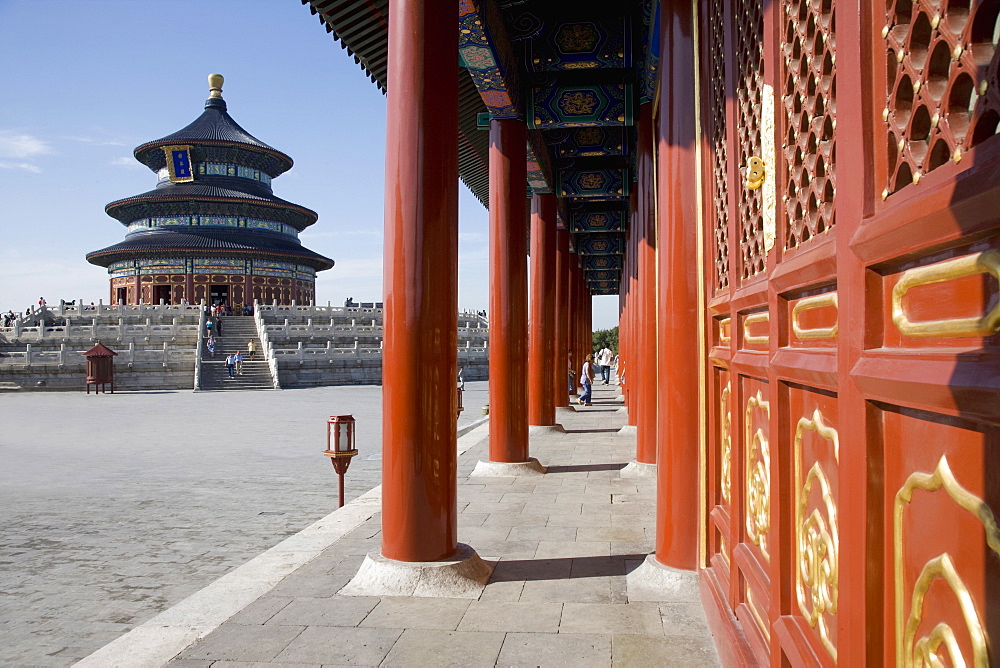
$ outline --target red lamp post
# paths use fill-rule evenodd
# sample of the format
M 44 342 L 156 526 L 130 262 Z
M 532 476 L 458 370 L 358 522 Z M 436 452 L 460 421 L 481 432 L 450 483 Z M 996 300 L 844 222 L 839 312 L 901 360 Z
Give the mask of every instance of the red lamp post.
M 328 418 L 327 441 L 327 448 L 323 454 L 331 459 L 332 464 L 338 476 L 338 507 L 344 507 L 344 477 L 349 466 L 351 459 L 358 454 L 355 444 L 355 419 L 350 415 L 341 415 Z

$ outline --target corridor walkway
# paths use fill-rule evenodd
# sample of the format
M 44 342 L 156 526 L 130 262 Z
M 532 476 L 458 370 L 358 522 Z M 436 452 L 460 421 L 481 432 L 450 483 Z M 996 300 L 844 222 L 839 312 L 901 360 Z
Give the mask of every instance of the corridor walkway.
M 532 454 L 550 468 L 545 476 L 510 478 L 468 478 L 477 461 L 487 456 L 488 434 L 485 424 L 459 440 L 459 539 L 497 567 L 479 599 L 346 597 L 336 594 L 355 574 L 365 554 L 380 547 L 379 487 L 101 650 L 83 663 L 92 665 L 135 664 L 185 666 L 222 666 L 254 662 L 303 665 L 496 666 L 622 666 L 645 665 L 714 666 L 719 664 L 698 600 L 647 601 L 629 590 L 625 575 L 639 566 L 654 546 L 655 478 L 620 478 L 620 470 L 634 457 L 635 437 L 618 435 L 626 414 L 618 411 L 617 387 L 596 386 L 593 408 L 559 409 L 557 417 L 568 433 L 532 436 Z

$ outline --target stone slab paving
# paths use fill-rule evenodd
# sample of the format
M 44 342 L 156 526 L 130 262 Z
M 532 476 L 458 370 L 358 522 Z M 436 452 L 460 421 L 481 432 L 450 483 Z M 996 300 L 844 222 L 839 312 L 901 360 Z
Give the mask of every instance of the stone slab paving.
M 81 392 L 21 392 L 0 394 L 0 500 L 4 525 L 0 537 L 0 666 L 69 666 L 336 509 L 336 476 L 324 456 L 326 419 L 331 414 L 353 414 L 357 420 L 359 455 L 351 465 L 345 490 L 350 501 L 381 483 L 381 387 L 345 386 L 233 393 L 155 392 L 88 395 Z M 345 565 L 330 564 L 331 579 L 326 591 L 281 583 L 287 597 L 335 593 L 353 574 L 368 548 L 363 531 L 359 541 L 343 541 Z M 461 427 L 481 418 L 478 408 L 486 401 L 486 382 L 467 382 Z M 318 557 L 312 570 L 327 563 Z
M 459 538 L 496 566 L 479 600 L 440 598 L 348 597 L 336 593 L 355 573 L 366 552 L 380 548 L 380 514 L 373 516 L 202 639 L 183 650 L 169 664 L 172 668 L 269 664 L 315 666 L 716 666 L 720 664 L 700 604 L 674 601 L 630 601 L 625 575 L 640 566 L 654 544 L 655 478 L 623 479 L 616 474 L 634 457 L 635 438 L 614 434 L 625 416 L 606 409 L 614 404 L 614 390 L 599 388 L 592 409 L 559 413 L 568 434 L 543 434 L 532 437 L 531 454 L 550 467 L 546 476 L 514 478 L 468 478 L 477 461 L 487 458 L 488 440 L 480 440 L 459 459 Z

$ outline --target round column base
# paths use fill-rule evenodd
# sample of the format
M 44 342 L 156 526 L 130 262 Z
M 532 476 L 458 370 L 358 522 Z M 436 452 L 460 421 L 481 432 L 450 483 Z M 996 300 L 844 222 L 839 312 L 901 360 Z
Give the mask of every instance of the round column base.
M 637 425 L 625 425 L 618 430 L 617 434 L 627 436 L 633 436 L 637 434 Z
M 655 464 L 644 463 L 633 461 L 620 470 L 620 478 L 641 478 L 656 477 L 657 465 Z
M 469 477 L 511 477 L 534 476 L 544 475 L 546 471 L 546 467 L 542 466 L 534 457 L 525 462 L 517 462 L 511 463 L 501 462 L 479 461 Z
M 529 425 L 528 430 L 529 436 L 533 435 L 555 433 L 566 433 L 565 428 L 559 423 L 552 425 Z
M 405 562 L 386 558 L 378 551 L 373 551 L 368 554 L 354 578 L 337 593 L 346 596 L 404 596 L 478 599 L 493 572 L 493 565 L 481 559 L 472 547 L 459 542 L 457 552 L 453 558 L 432 562 Z
M 641 566 L 626 576 L 626 594 L 629 602 L 642 601 L 698 602 L 699 598 L 696 572 L 692 570 L 682 570 L 666 566 L 657 561 L 654 554 L 649 554 Z

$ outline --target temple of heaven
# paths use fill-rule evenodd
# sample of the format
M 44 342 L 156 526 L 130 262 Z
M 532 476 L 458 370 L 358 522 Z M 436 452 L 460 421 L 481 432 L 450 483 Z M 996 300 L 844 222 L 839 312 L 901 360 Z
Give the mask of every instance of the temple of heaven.
M 134 152 L 136 159 L 156 173 L 159 181 L 153 190 L 109 203 L 105 211 L 128 228 L 123 242 L 87 254 L 88 262 L 109 269 L 111 302 L 118 303 L 222 303 L 239 308 L 254 301 L 307 304 L 314 302 L 316 272 L 332 268 L 335 262 L 302 246 L 297 234 L 317 221 L 316 212 L 273 196 L 270 181 L 293 166 L 292 158 L 253 137 L 233 120 L 221 95 L 223 76 L 214 73 L 208 77 L 210 92 L 203 113 L 188 126 L 170 135 L 138 146 Z

